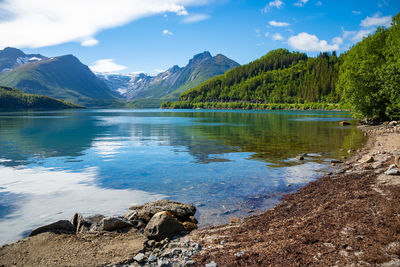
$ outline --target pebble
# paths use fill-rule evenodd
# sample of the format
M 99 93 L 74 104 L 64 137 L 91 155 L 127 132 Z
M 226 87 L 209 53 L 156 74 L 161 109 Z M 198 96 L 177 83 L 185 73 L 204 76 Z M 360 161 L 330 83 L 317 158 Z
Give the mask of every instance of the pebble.
M 139 262 L 139 263 L 144 261 L 145 257 L 145 254 L 141 253 L 138 253 L 134 258 L 135 261 Z
M 234 254 L 235 257 L 240 258 L 246 253 L 243 252 L 238 252 Z
M 205 267 L 217 267 L 217 264 L 213 261 L 211 262 L 206 264 Z
M 157 260 L 157 257 L 153 254 L 152 254 L 148 257 L 148 261 L 151 262 L 153 262 Z

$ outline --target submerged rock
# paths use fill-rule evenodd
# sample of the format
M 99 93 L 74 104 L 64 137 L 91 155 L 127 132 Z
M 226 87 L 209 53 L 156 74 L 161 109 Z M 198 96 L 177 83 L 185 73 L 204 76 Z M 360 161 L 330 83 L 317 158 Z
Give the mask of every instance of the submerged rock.
M 338 124 L 341 126 L 344 126 L 351 125 L 351 123 L 347 121 L 342 121 Z
M 73 224 L 70 221 L 66 220 L 60 220 L 56 222 L 46 225 L 33 230 L 29 236 L 34 236 L 42 233 L 49 232 L 55 233 L 58 234 L 74 234 L 75 232 L 75 228 Z
M 157 240 L 155 241 L 160 241 L 163 239 L 172 237 L 180 234 L 185 231 L 184 226 L 170 213 L 166 211 L 162 211 L 155 214 L 148 223 L 144 230 L 144 234 L 147 238 Z
M 161 200 L 152 202 L 145 204 L 141 206 L 136 206 L 130 207 L 130 210 L 136 210 L 138 218 L 146 222 L 150 221 L 150 220 L 155 214 L 159 212 L 166 211 L 174 215 L 179 221 L 183 222 L 188 220 L 190 216 L 194 216 L 196 209 L 193 205 L 176 202 L 168 200 Z

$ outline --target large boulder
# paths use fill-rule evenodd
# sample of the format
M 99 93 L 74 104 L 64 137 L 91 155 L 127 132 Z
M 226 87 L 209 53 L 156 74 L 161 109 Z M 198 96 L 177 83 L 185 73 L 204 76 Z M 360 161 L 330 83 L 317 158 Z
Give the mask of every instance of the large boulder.
M 148 223 L 144 230 L 144 234 L 147 238 L 155 240 L 160 241 L 166 238 L 171 238 L 184 232 L 185 230 L 184 226 L 169 212 L 163 211 L 155 214 Z
M 176 217 L 179 221 L 183 222 L 188 220 L 190 216 L 194 216 L 196 209 L 193 205 L 176 202 L 168 200 L 157 200 L 159 201 L 152 202 L 139 206 L 134 206 L 130 207 L 130 210 L 136 210 L 138 218 L 146 222 L 150 221 L 151 218 L 157 213 L 162 211 L 166 211 L 170 213 Z
M 33 230 L 29 236 L 34 236 L 42 233 L 49 232 L 55 233 L 58 234 L 74 234 L 75 230 L 74 226 L 70 221 L 66 220 L 59 220 L 57 222 L 43 226 Z

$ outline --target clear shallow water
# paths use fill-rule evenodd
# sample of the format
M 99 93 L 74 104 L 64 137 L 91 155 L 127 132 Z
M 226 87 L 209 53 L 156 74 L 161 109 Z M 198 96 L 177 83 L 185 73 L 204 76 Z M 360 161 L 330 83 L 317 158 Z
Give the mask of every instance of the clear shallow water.
M 261 111 L 121 110 L 76 110 L 72 111 L 0 113 L 0 244 L 14 241 L 30 232 L 32 228 L 61 219 L 68 219 L 77 211 L 87 215 L 97 213 L 108 215 L 121 214 L 131 205 L 166 198 L 195 204 L 199 211 L 197 215 L 202 225 L 227 222 L 230 216 L 245 216 L 251 210 L 264 210 L 277 203 L 282 194 L 289 192 L 321 176 L 323 170 L 329 169 L 329 159 L 342 157 L 349 148 L 358 148 L 364 141 L 364 137 L 354 126 L 340 127 L 338 121 L 349 118 L 349 114 L 340 112 L 282 111 Z M 300 153 L 318 153 L 317 157 L 307 157 L 305 161 L 296 161 L 295 156 Z

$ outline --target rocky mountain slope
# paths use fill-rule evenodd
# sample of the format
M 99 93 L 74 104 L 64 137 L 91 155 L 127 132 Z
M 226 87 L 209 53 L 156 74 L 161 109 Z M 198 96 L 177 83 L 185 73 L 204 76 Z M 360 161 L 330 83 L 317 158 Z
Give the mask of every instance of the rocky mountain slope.
M 0 74 L 0 85 L 16 88 L 26 93 L 39 94 L 66 100 L 83 105 L 101 100 L 111 100 L 115 98 L 115 95 L 104 82 L 97 78 L 89 68 L 72 55 L 68 55 L 50 58 L 40 56 L 38 60 L 22 61 L 23 52 L 17 49 L 11 49 L 16 59 L 17 64 L 12 65 L 12 60 L 5 61 L 2 66 L 15 67 L 11 70 L 5 71 Z M 0 54 L 0 59 L 5 50 L 10 51 L 10 49 L 5 49 Z M 9 59 L 13 58 L 10 55 Z
M 185 67 L 180 67 L 176 65 L 165 71 L 155 76 L 150 76 L 143 73 L 129 75 L 111 74 L 97 73 L 97 76 L 101 79 L 114 91 L 119 93 L 125 98 L 129 100 L 148 98 L 158 98 L 177 99 L 180 94 L 204 82 L 214 76 L 225 73 L 228 70 L 241 65 L 223 55 L 219 54 L 213 57 L 209 52 L 206 51 L 194 56 Z

